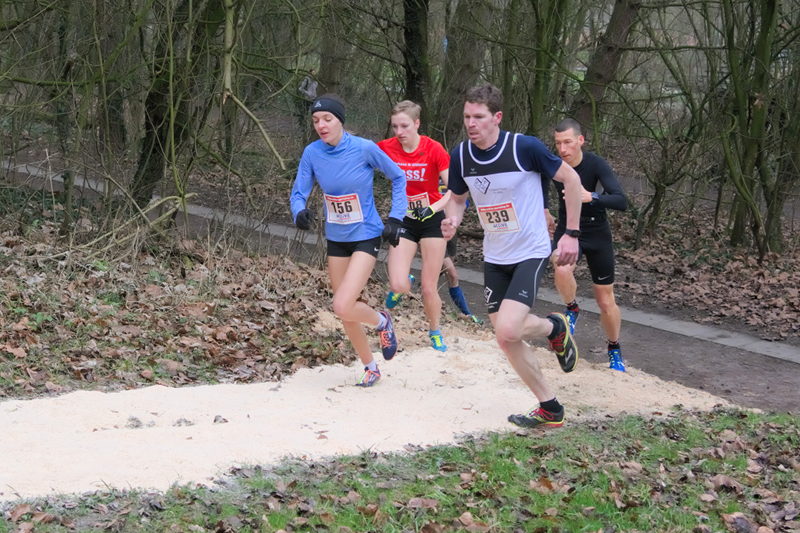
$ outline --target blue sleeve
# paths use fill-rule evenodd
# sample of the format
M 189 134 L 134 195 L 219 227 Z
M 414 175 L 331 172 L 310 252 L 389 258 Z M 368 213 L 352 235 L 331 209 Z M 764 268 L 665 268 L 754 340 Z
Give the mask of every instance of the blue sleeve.
M 468 192 L 468 187 L 463 178 L 463 174 L 461 164 L 460 150 L 462 149 L 464 143 L 459 143 L 450 153 L 450 165 L 448 179 L 448 189 L 459 195 Z
M 539 172 L 542 176 L 551 180 L 556 174 L 562 163 L 561 158 L 552 153 L 538 138 L 532 136 L 520 135 L 517 141 L 517 152 L 520 163 L 525 170 Z
M 298 213 L 306 208 L 306 202 L 313 188 L 315 179 L 311 162 L 311 148 L 309 144 L 304 151 L 300 161 L 290 197 L 290 205 L 292 216 L 294 222 Z
M 365 144 L 365 159 L 373 168 L 382 172 L 392 183 L 392 205 L 391 210 L 388 216 L 402 221 L 407 211 L 408 203 L 406 192 L 406 181 L 405 174 L 390 157 L 373 142 L 369 142 Z

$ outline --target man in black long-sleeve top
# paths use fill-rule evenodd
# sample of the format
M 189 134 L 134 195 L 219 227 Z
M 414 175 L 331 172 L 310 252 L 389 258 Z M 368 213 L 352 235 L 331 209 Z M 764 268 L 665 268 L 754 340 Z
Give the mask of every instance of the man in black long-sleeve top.
M 627 200 L 616 176 L 606 161 L 595 153 L 583 151 L 584 138 L 579 122 L 569 118 L 561 121 L 555 128 L 554 136 L 556 151 L 564 161 L 574 168 L 579 175 L 584 189 L 579 232 L 579 254 L 585 255 L 592 279 L 595 298 L 601 312 L 600 320 L 608 339 L 609 368 L 624 372 L 625 366 L 619 342 L 621 326 L 621 314 L 614 295 L 614 251 L 610 226 L 606 214 L 606 209 L 626 210 Z M 574 265 L 555 266 L 555 285 L 567 307 L 566 313 L 573 331 L 580 311 L 576 298 L 577 285 L 574 275 Z M 555 181 L 559 200 L 559 212 L 553 242 L 557 242 L 565 230 L 565 207 L 563 197 L 563 186 Z M 602 192 L 598 192 L 598 185 L 602 187 Z

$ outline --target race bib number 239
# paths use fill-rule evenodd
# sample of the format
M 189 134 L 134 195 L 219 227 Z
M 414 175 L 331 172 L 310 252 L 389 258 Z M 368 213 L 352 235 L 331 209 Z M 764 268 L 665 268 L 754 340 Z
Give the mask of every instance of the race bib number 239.
M 478 209 L 479 218 L 484 231 L 492 233 L 514 232 L 519 231 L 520 228 L 514 207 L 513 202 L 510 202 L 501 204 L 488 206 L 479 206 Z

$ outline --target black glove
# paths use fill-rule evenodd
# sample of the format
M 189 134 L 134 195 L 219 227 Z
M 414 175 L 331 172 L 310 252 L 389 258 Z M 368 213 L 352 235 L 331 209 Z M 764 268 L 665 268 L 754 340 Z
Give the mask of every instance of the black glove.
M 382 238 L 392 246 L 396 247 L 399 243 L 400 236 L 404 229 L 401 221 L 390 216 L 385 222 L 382 234 Z
M 296 217 L 295 222 L 296 227 L 302 230 L 307 230 L 311 229 L 311 226 L 315 219 L 315 217 L 313 213 L 307 209 L 303 209 L 298 213 Z
M 430 206 L 426 207 L 418 207 L 411 210 L 411 217 L 421 222 L 427 220 L 432 217 L 435 213 Z

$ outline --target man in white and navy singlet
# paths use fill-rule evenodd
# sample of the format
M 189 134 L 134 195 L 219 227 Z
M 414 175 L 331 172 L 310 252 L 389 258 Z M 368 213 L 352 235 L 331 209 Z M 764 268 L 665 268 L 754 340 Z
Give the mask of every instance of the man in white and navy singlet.
M 489 316 L 499 344 L 514 369 L 536 397 L 540 405 L 523 414 L 512 414 L 508 418 L 511 423 L 527 427 L 560 427 L 564 420 L 564 408 L 557 400 L 554 390 L 545 380 L 533 351 L 524 341 L 547 336 L 550 347 L 556 352 L 562 371 L 571 372 L 577 363 L 578 350 L 570 333 L 568 320 L 562 313 L 552 313 L 543 319 L 531 313 L 540 280 L 552 251 L 544 212 L 543 179 L 558 181 L 564 185 L 566 212 L 566 232 L 557 244 L 558 264 L 574 264 L 577 258 L 582 186 L 575 170 L 552 153 L 537 138 L 500 130 L 502 111 L 502 94 L 498 88 L 487 84 L 470 89 L 466 94 L 463 117 L 469 140 L 459 144 L 451 152 L 449 188 L 453 195 L 446 208 L 446 218 L 441 222 L 444 238 L 451 238 L 462 221 L 468 192 L 473 199 L 484 234 L 484 289 Z

